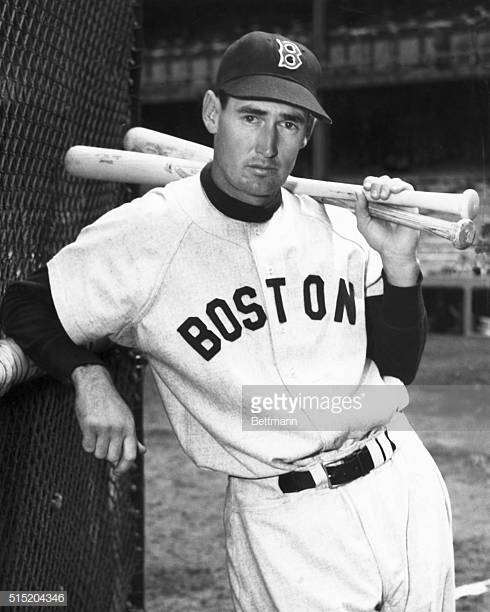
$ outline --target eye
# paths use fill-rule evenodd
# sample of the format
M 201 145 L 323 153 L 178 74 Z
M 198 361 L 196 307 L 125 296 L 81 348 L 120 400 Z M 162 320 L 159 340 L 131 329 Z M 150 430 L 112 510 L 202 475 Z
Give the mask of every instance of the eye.
M 289 131 L 293 131 L 298 129 L 298 125 L 295 122 L 291 121 L 285 121 L 284 124 L 285 128 Z
M 245 122 L 250 123 L 254 123 L 257 119 L 258 118 L 254 115 L 250 114 L 247 114 L 243 116 Z

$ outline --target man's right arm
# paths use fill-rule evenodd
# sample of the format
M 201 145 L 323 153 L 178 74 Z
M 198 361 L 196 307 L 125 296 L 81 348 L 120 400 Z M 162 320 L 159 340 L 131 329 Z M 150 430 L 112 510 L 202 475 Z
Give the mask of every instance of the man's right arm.
M 42 369 L 59 380 L 73 382 L 76 393 L 75 410 L 82 432 L 84 449 L 88 452 L 93 452 L 97 458 L 104 458 L 116 465 L 115 474 L 124 473 L 136 457 L 136 448 L 144 453 L 144 447 L 137 441 L 131 412 L 115 388 L 101 358 L 91 351 L 74 343 L 63 328 L 56 311 L 51 292 L 47 268 L 43 267 L 25 280 L 12 283 L 7 289 L 0 312 L 0 324 L 6 334 L 14 339 L 28 356 Z
M 79 366 L 89 364 L 105 365 L 99 356 L 85 348 L 74 343 L 63 328 L 56 311 L 51 292 L 47 267 L 43 267 L 23 280 L 12 283 L 7 288 L 0 311 L 0 323 L 2 328 L 9 337 L 13 338 L 22 349 L 39 367 L 52 376 L 63 382 L 69 382 L 72 371 Z
M 147 449 L 137 440 L 133 415 L 115 387 L 107 368 L 94 364 L 78 366 L 73 372 L 71 377 L 76 391 L 75 406 L 76 415 L 82 432 L 82 446 L 86 452 L 93 453 L 98 459 L 106 459 L 115 466 L 114 474 L 118 475 L 123 473 L 129 469 L 136 458 L 138 451 L 143 454 Z

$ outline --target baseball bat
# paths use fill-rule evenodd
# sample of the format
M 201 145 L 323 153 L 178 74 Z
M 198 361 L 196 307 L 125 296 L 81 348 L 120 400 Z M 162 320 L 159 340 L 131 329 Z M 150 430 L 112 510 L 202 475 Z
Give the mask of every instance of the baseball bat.
M 11 388 L 14 385 L 35 377 L 41 375 L 42 371 L 27 357 L 19 346 L 10 338 L 0 339 L 0 397 L 6 394 Z
M 213 158 L 213 148 L 153 130 L 140 127 L 135 127 L 127 131 L 124 137 L 123 144 L 123 148 L 128 151 L 132 151 L 159 155 L 162 156 L 196 160 L 207 162 Z
M 126 150 L 131 151 L 156 154 L 171 157 L 196 160 L 207 162 L 213 158 L 213 149 L 190 141 L 145 128 L 135 127 L 126 132 L 123 145 Z M 473 219 L 478 215 L 479 207 L 479 197 L 476 191 L 472 189 L 467 189 L 462 194 L 415 191 L 405 191 L 399 194 L 393 194 L 385 202 L 391 205 L 415 207 L 419 209 L 451 214 L 467 219 Z M 355 194 L 362 191 L 362 187 L 350 184 L 299 178 L 290 176 L 285 184 L 286 188 L 294 193 L 305 193 L 311 196 L 326 197 L 333 197 L 351 202 L 355 200 Z M 369 193 L 365 192 L 366 197 L 370 200 Z
M 106 149 L 77 145 L 69 149 L 65 157 L 65 167 L 68 172 L 78 177 L 119 182 L 142 183 L 153 185 L 164 185 L 170 182 L 196 174 L 203 168 L 204 161 L 180 159 L 144 153 Z M 456 248 L 464 249 L 472 244 L 475 234 L 474 223 L 469 219 L 463 219 L 453 222 L 408 211 L 381 203 L 375 202 L 369 204 L 369 210 L 375 217 L 417 229 L 424 230 L 451 241 Z M 326 188 L 323 196 L 313 195 L 319 202 L 354 209 L 356 200 L 354 191 L 350 199 L 346 198 L 343 191 L 340 198 L 337 191 Z M 308 189 L 311 182 L 307 179 L 299 179 L 290 177 L 285 185 L 287 189 L 291 183 L 295 192 L 309 194 L 301 189 Z M 361 186 L 354 186 L 356 190 L 363 191 Z

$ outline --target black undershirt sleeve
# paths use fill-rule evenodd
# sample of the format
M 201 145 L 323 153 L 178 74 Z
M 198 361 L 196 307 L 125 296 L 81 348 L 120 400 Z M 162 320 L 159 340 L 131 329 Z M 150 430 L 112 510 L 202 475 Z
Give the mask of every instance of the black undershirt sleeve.
M 383 274 L 384 286 L 384 291 L 383 295 L 369 297 L 365 299 L 367 340 L 367 357 L 371 358 L 377 365 L 381 375 L 399 378 L 403 383 L 408 384 L 415 378 L 425 344 L 427 329 L 427 318 L 422 293 L 421 283 L 422 275 L 420 274 L 416 285 L 411 287 L 398 287 L 391 285 Z
M 57 315 L 51 292 L 47 267 L 44 266 L 24 280 L 14 282 L 8 286 L 0 310 L 0 325 L 6 334 L 13 339 L 32 360 L 44 371 L 63 382 L 69 382 L 72 371 L 79 366 L 89 364 L 105 365 L 98 355 L 87 349 L 74 343 L 66 333 Z

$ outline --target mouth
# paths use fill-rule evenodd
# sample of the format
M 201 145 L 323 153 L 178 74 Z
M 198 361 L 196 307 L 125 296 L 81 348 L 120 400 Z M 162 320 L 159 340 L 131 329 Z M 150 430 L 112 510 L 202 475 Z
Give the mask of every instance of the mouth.
M 277 173 L 277 167 L 268 165 L 258 164 L 249 164 L 248 167 L 251 171 L 259 176 L 269 176 L 273 174 Z

